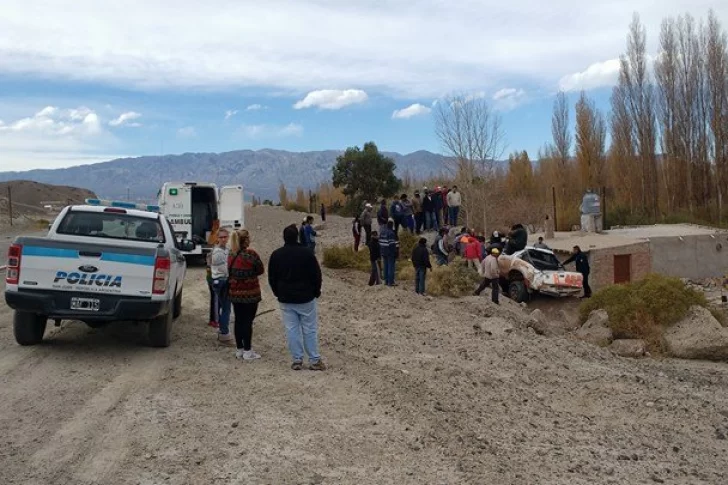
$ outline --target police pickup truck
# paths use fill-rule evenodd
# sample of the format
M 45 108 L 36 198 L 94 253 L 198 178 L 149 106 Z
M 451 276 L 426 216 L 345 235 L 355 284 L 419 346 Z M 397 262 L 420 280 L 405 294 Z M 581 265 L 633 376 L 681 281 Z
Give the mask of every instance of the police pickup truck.
M 106 201 L 88 198 L 85 205 L 66 206 L 54 221 L 45 237 L 17 237 L 9 248 L 6 275 L 5 301 L 14 311 L 14 336 L 19 345 L 33 345 L 41 342 L 49 319 L 59 325 L 62 320 L 80 320 L 94 328 L 115 321 L 149 321 L 148 335 L 151 346 L 166 347 L 170 345 L 172 321 L 181 314 L 183 284 L 187 267 L 182 251 L 194 250 L 194 242 L 187 240 L 176 240 L 170 222 L 152 206 L 119 201 Z

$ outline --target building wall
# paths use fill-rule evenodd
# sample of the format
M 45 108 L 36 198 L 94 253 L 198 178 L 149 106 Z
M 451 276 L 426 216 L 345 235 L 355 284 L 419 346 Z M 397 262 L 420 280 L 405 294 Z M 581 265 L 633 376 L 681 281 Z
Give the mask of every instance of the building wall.
M 614 255 L 630 255 L 630 281 L 638 281 L 648 275 L 652 268 L 652 262 L 650 256 L 650 248 L 647 242 L 625 246 L 606 248 L 592 251 L 589 258 L 591 271 L 590 280 L 590 284 L 593 290 L 596 290 L 614 284 Z
M 590 272 L 589 283 L 593 291 L 603 288 L 610 285 L 614 284 L 614 255 L 630 255 L 630 273 L 631 281 L 637 281 L 643 278 L 649 274 L 652 268 L 652 264 L 649 244 L 645 241 L 644 243 L 640 243 L 629 245 L 608 248 L 596 249 L 592 249 L 587 251 L 589 259 L 591 274 Z M 568 270 L 575 271 L 573 263 L 567 266 Z M 562 257 L 559 257 L 562 261 L 566 259 L 565 253 L 561 252 Z
M 653 272 L 684 278 L 696 279 L 722 277 L 728 272 L 728 236 L 715 234 L 715 239 L 709 235 L 689 236 L 683 236 L 682 240 L 677 237 L 650 238 L 650 248 Z

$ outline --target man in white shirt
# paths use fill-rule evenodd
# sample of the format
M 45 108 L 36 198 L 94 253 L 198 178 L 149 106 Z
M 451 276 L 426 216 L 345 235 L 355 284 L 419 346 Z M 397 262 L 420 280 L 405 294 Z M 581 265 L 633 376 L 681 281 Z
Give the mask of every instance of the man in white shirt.
M 457 226 L 458 217 L 461 204 L 461 194 L 458 190 L 457 186 L 455 184 L 447 195 L 447 202 L 449 214 L 448 215 L 448 223 L 452 226 Z
M 493 248 L 490 254 L 484 258 L 479 269 L 479 274 L 484 278 L 477 290 L 473 294 L 477 297 L 487 286 L 491 286 L 491 298 L 493 303 L 499 304 L 499 281 L 500 273 L 497 259 L 500 252 L 497 248 Z

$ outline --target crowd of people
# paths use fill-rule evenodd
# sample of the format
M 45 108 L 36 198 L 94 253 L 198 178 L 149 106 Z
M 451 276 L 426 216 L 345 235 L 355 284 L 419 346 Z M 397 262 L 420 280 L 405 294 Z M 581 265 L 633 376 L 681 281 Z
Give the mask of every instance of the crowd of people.
M 488 238 L 467 227 L 457 228 L 462 196 L 455 185 L 451 188 L 437 186 L 433 191 L 424 186 L 422 192 L 415 190 L 412 199 L 405 193 L 390 201 L 382 199 L 376 214 L 371 203 L 365 202 L 362 212 L 354 217 L 352 224 L 353 246 L 355 251 L 359 252 L 364 232 L 364 245 L 368 247 L 371 266 L 369 285 L 379 285 L 396 286 L 395 278 L 397 261 L 400 257 L 399 237 L 400 229 L 418 235 L 428 232 L 436 232 L 434 242 L 427 248 L 427 239 L 421 237 L 411 255 L 407 255 L 415 269 L 415 293 L 425 295 L 426 272 L 432 269 L 430 255 L 434 256 L 437 266 L 449 265 L 455 255 L 461 256 L 467 266 L 477 271 L 483 279 L 482 284 L 473 294 L 478 295 L 489 285 L 492 289 L 493 302 L 498 303 L 498 291 L 495 287 L 499 280 L 498 259 L 501 254 L 511 255 L 525 248 L 528 241 L 528 230 L 520 223 L 512 225 L 506 235 L 498 230 L 493 231 Z M 584 276 L 584 297 L 592 295 L 588 283 L 588 258 L 576 247 L 574 253 L 564 264 L 576 261 L 577 270 Z M 550 250 L 543 237 L 539 237 L 533 247 Z M 372 224 L 376 217 L 379 230 L 372 230 Z
M 207 280 L 210 293 L 209 325 L 217 329 L 219 344 L 236 347 L 235 358 L 250 361 L 262 358 L 252 347 L 253 325 L 262 298 L 259 279 L 265 272 L 265 266 L 259 255 L 251 246 L 250 234 L 246 229 L 234 230 L 224 227 L 217 230 L 216 244 L 207 257 Z M 302 370 L 305 352 L 311 370 L 325 370 L 326 366 L 319 352 L 317 299 L 321 296 L 322 276 L 320 267 L 313 250 L 315 246 L 315 231 L 309 230 L 307 236 L 308 244 L 301 244 L 297 225 L 289 225 L 283 231 L 283 245 L 272 253 L 268 263 L 268 283 L 279 304 L 293 370 Z M 234 338 L 229 327 L 231 308 L 235 318 Z M 304 221 L 307 227 L 311 226 L 312 218 Z

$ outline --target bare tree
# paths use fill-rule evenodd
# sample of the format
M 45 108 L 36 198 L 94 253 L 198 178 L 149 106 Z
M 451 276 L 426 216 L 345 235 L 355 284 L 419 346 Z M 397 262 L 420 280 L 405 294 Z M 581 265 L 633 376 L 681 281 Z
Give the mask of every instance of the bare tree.
M 569 109 L 565 93 L 561 90 L 557 95 L 553 108 L 552 123 L 552 134 L 557 158 L 561 169 L 566 169 L 570 154 L 572 139 L 569 129 Z
M 656 142 L 655 109 L 652 85 L 650 81 L 647 66 L 646 41 L 646 32 L 639 20 L 639 16 L 635 13 L 629 30 L 626 55 L 620 56 L 620 63 L 619 86 L 627 106 L 641 175 L 641 191 L 642 207 L 652 210 L 653 217 L 657 218 L 659 211 L 659 197 L 656 149 Z
M 486 186 L 493 177 L 494 163 L 504 153 L 504 134 L 502 130 L 500 116 L 492 108 L 484 98 L 465 94 L 456 94 L 439 101 L 436 105 L 434 112 L 436 134 L 446 152 L 454 160 L 445 167 L 454 175 L 464 194 L 463 204 L 467 225 L 482 224 L 483 229 L 487 230 L 487 220 L 488 192 Z M 482 207 L 481 219 L 475 216 L 475 207 Z
M 581 176 L 582 188 L 599 188 L 604 182 L 604 166 L 606 134 L 606 125 L 604 117 L 594 104 L 586 95 L 583 90 L 576 105 L 576 157 Z
M 715 165 L 719 208 L 719 217 L 722 216 L 722 196 L 728 192 L 728 43 L 725 32 L 721 27 L 712 9 L 709 13 L 707 26 L 703 32 L 705 56 L 708 119 L 710 127 L 710 141 L 712 145 L 712 158 Z
M 691 174 L 687 170 L 687 160 L 679 142 L 678 127 L 678 103 L 679 93 L 677 77 L 678 61 L 677 28 L 674 19 L 669 18 L 662 21 L 660 40 L 660 54 L 655 63 L 655 72 L 657 91 L 657 105 L 659 112 L 661 134 L 660 138 L 664 161 L 663 166 L 663 184 L 667 195 L 666 199 L 668 211 L 687 206 L 687 201 L 691 200 L 689 178 Z
M 609 154 L 610 177 L 618 195 L 618 200 L 626 202 L 631 214 L 633 214 L 638 206 L 639 193 L 638 188 L 641 184 L 641 178 L 635 169 L 636 160 L 635 145 L 632 124 L 626 99 L 625 89 L 618 85 L 613 88 L 611 99 L 612 114 L 611 119 L 611 143 Z

